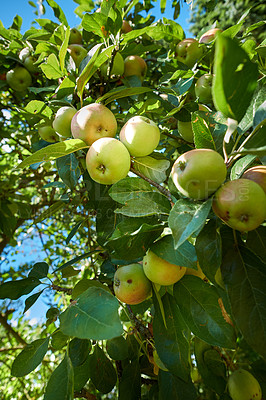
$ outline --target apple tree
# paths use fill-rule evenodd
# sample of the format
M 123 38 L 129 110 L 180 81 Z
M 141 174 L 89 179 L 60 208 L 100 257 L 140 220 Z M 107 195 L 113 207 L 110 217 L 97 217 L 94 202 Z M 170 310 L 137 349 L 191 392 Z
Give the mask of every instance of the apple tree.
M 265 23 L 261 21 L 243 29 L 247 12 L 226 31 L 207 26 L 198 38 L 186 38 L 183 28 L 176 21 L 180 7 L 179 1 L 172 1 L 173 19 L 162 18 L 158 20 L 153 16 L 154 1 L 103 0 L 99 2 L 79 0 L 75 12 L 80 19 L 78 27 L 70 27 L 61 7 L 53 0 L 39 3 L 42 12 L 26 32 L 21 31 L 22 18 L 16 15 L 10 28 L 0 25 L 0 48 L 1 124 L 0 243 L 1 261 L 18 251 L 26 235 L 42 244 L 43 258 L 17 266 L 7 261 L 1 273 L 0 297 L 2 301 L 0 317 L 2 342 L 0 349 L 2 399 L 74 399 L 235 400 L 266 397 L 266 254 L 265 250 L 266 184 L 266 168 L 265 41 L 255 43 L 253 33 Z M 22 315 L 45 298 L 47 309 L 33 328 Z M 47 6 L 54 11 L 54 21 L 44 17 Z M 160 1 L 162 15 L 167 1 Z

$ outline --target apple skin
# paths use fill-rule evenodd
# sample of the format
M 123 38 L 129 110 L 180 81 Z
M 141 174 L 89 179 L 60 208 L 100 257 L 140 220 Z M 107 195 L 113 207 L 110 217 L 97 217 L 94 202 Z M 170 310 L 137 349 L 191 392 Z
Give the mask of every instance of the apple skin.
M 194 141 L 194 135 L 191 121 L 186 122 L 180 121 L 178 119 L 177 125 L 178 131 L 181 137 L 188 142 L 193 143 Z
M 114 57 L 114 59 L 112 67 L 110 76 L 114 76 L 112 75 L 118 76 L 123 75 L 124 71 L 124 60 L 121 54 L 120 53 L 116 53 Z M 100 68 L 100 70 L 103 76 L 107 77 L 108 76 L 107 72 L 108 72 L 109 61 L 106 61 Z
M 73 137 L 83 140 L 86 144 L 91 145 L 95 141 L 103 137 L 114 137 L 116 133 L 117 129 L 117 123 L 116 119 L 114 115 L 108 108 L 101 104 L 97 103 L 92 103 L 80 109 L 73 117 L 71 123 L 71 129 Z
M 201 268 L 200 267 L 199 263 L 197 261 L 197 270 L 196 270 L 192 268 L 186 268 L 185 276 L 186 275 L 191 275 L 196 276 L 202 279 L 203 281 L 206 277 Z
M 226 177 L 227 171 L 223 157 L 216 151 L 209 149 L 193 149 L 181 155 L 174 163 L 171 173 L 172 179 L 177 189 L 185 196 L 193 199 L 200 200 L 205 199 L 215 192 L 224 181 Z
M 232 400 L 248 400 L 252 399 L 261 400 L 262 398 L 262 392 L 259 383 L 255 377 L 250 373 L 246 370 L 242 369 L 238 369 L 233 372 L 229 377 L 228 382 L 228 390 Z
M 82 42 L 82 36 L 79 30 L 75 28 L 72 28 L 70 29 L 69 44 L 81 44 Z
M 222 32 L 221 29 L 217 28 L 214 28 L 209 30 L 202 35 L 199 40 L 199 43 L 208 43 L 212 42 L 215 38 L 218 32 Z
M 129 55 L 124 61 L 124 76 L 127 77 L 134 76 L 138 76 L 142 82 L 144 80 L 147 70 L 147 65 L 145 61 L 142 57 L 135 55 Z
M 15 68 L 8 71 L 6 75 L 6 80 L 8 84 L 14 91 L 21 92 L 25 91 L 31 84 L 32 83 L 32 79 L 30 74 L 28 70 L 25 68 L 21 66 L 16 66 Z
M 148 118 L 141 116 L 135 116 L 130 118 L 122 128 L 120 132 L 120 139 L 122 143 L 126 146 L 130 154 L 135 157 L 143 157 L 148 155 L 152 153 L 154 149 L 158 146 L 160 139 L 160 132 L 158 127 L 153 121 Z
M 87 51 L 82 45 L 76 44 L 70 44 L 68 47 L 68 51 L 70 55 L 75 63 L 76 67 L 78 68 L 81 62 L 87 55 Z
M 71 122 L 73 117 L 76 113 L 78 111 L 74 108 L 69 106 L 64 106 L 57 110 L 54 120 L 52 124 L 54 130 L 60 135 L 64 137 L 71 137 Z
M 43 125 L 38 127 L 38 132 L 41 138 L 46 141 L 52 143 L 54 143 L 58 141 L 58 136 L 55 131 L 52 127 L 53 126 L 45 124 Z
M 266 193 L 266 166 L 260 165 L 261 166 L 256 166 L 249 169 L 245 171 L 241 178 L 245 179 L 249 179 L 257 183 L 261 186 L 265 193 Z
M 199 46 L 199 42 L 195 39 L 191 38 L 187 38 L 178 43 L 176 47 L 176 59 L 186 65 L 190 68 L 192 68 L 196 62 L 196 61 L 202 57 L 203 53 L 203 49 Z
M 121 31 L 123 33 L 127 33 L 133 30 L 132 29 L 132 28 L 128 21 L 124 20 L 123 19 Z
M 237 179 L 235 180 L 229 181 L 219 188 L 215 194 L 212 207 L 215 214 L 227 224 L 228 226 L 241 232 L 250 231 L 255 229 L 263 222 L 266 217 L 266 196 L 262 188 L 256 182 L 246 179 Z
M 213 76 L 210 74 L 203 74 L 197 81 L 195 85 L 195 93 L 201 103 L 208 103 L 212 102 L 212 82 Z
M 89 173 L 92 179 L 96 182 L 102 184 L 109 185 L 113 184 L 126 177 L 130 169 L 131 163 L 130 155 L 126 147 L 118 140 L 114 138 L 105 137 L 100 139 L 99 139 L 93 143 L 88 151 L 86 158 L 86 166 Z
M 150 249 L 146 254 L 143 259 L 143 269 L 145 274 L 149 280 L 157 284 L 165 286 L 171 285 L 175 283 L 181 279 L 186 272 L 186 268 L 170 263 L 163 259 L 159 257 L 154 253 Z
M 116 271 L 114 277 L 114 292 L 117 298 L 124 303 L 132 305 L 141 303 L 151 296 L 152 290 L 151 282 L 148 279 L 144 274 L 142 265 L 135 263 L 128 265 L 119 267 Z
M 28 71 L 33 73 L 38 72 L 38 66 L 34 64 L 36 61 L 36 57 L 32 56 L 31 54 L 30 56 L 26 57 L 23 63 L 24 66 Z

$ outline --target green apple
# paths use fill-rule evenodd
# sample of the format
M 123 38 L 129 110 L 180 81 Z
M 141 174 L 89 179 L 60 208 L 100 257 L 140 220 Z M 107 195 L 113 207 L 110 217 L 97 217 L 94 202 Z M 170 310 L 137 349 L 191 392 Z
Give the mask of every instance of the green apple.
M 123 19 L 121 31 L 123 33 L 127 33 L 133 30 L 132 29 L 132 28 L 128 21 L 124 20 Z
M 184 196 L 198 200 L 205 199 L 215 192 L 224 181 L 227 173 L 227 169 L 222 156 L 216 151 L 209 149 L 193 149 L 181 155 L 174 163 L 171 173 L 172 179 L 176 187 Z
M 116 119 L 114 115 L 108 108 L 101 104 L 97 103 L 93 103 L 88 105 L 81 108 L 73 117 L 71 123 L 71 129 L 73 137 L 83 140 L 86 144 L 91 145 L 95 141 L 103 137 L 114 137 L 116 133 L 117 129 L 117 123 Z
M 143 157 L 148 155 L 153 152 L 159 144 L 160 138 L 160 132 L 158 127 L 153 121 L 148 118 L 141 116 L 135 116 L 130 118 L 122 128 L 120 132 L 120 138 L 121 142 L 125 145 L 132 156 L 137 157 Z
M 34 72 L 38 72 L 38 67 L 35 63 L 37 59 L 33 56 L 32 55 L 25 57 L 23 64 L 25 68 L 27 68 L 28 71 L 34 73 Z
M 159 257 L 149 249 L 143 259 L 143 269 L 145 274 L 149 280 L 157 284 L 165 286 L 171 285 L 175 283 L 182 278 L 186 271 L 186 268 L 170 263 L 163 259 Z
M 58 136 L 52 126 L 47 124 L 43 124 L 38 127 L 38 132 L 41 138 L 46 141 L 52 143 L 57 142 L 58 140 Z
M 229 181 L 219 188 L 215 194 L 213 201 L 213 210 L 218 217 L 223 220 L 226 224 L 232 228 L 242 232 L 254 230 L 263 222 L 266 217 L 266 195 L 260 185 L 253 181 L 248 179 L 238 179 Z
M 95 141 L 91 146 L 86 157 L 86 167 L 92 179 L 96 182 L 102 184 L 109 185 L 113 184 L 126 177 L 130 169 L 131 163 L 130 155 L 126 147 L 117 139 L 108 137 L 104 137 Z
M 142 82 L 144 80 L 147 70 L 147 65 L 145 61 L 142 57 L 135 55 L 129 55 L 124 61 L 124 76 L 127 77 L 134 76 L 138 76 Z
M 199 43 L 208 43 L 212 42 L 215 38 L 218 32 L 222 32 L 221 30 L 217 28 L 214 28 L 209 30 L 202 35 L 199 40 Z
M 198 262 L 197 263 L 197 270 L 196 270 L 192 268 L 186 268 L 185 276 L 186 275 L 191 275 L 196 276 L 202 279 L 203 281 L 206 277 L 201 268 Z
M 116 53 L 114 57 L 114 58 L 110 75 L 112 77 L 113 75 L 118 76 L 123 75 L 124 71 L 124 62 L 123 58 L 120 53 Z M 108 75 L 108 69 L 110 62 L 110 60 L 101 65 L 100 70 L 103 76 L 107 77 Z
M 260 165 L 251 168 L 245 171 L 241 178 L 245 179 L 249 179 L 259 184 L 263 189 L 266 194 L 266 166 L 262 165 Z
M 82 36 L 79 30 L 75 28 L 71 28 L 70 33 L 69 40 L 69 44 L 81 44 L 82 42 Z
M 195 85 L 195 93 L 199 101 L 199 102 L 206 103 L 210 103 L 212 100 L 212 80 L 213 78 L 212 74 L 203 74 L 197 81 Z
M 181 137 L 188 142 L 193 143 L 194 139 L 194 135 L 191 121 L 186 122 L 178 120 L 177 125 L 178 131 Z
M 144 274 L 142 265 L 135 263 L 128 265 L 119 267 L 116 271 L 114 277 L 114 292 L 117 298 L 124 303 L 132 305 L 140 303 L 147 299 L 151 295 L 152 289 L 151 283 Z
M 229 377 L 228 382 L 228 390 L 232 400 L 262 400 L 262 393 L 260 385 L 256 378 L 252 374 L 246 370 L 242 369 L 238 369 L 233 372 Z
M 87 51 L 82 45 L 76 44 L 70 44 L 68 47 L 68 51 L 76 66 L 78 68 L 81 62 L 87 55 Z
M 30 74 L 27 69 L 21 66 L 16 66 L 15 68 L 8 71 L 6 75 L 6 80 L 9 86 L 14 90 L 18 92 L 22 92 L 30 86 L 32 82 L 32 79 Z
M 64 137 L 71 137 L 71 122 L 74 115 L 76 114 L 77 110 L 73 107 L 67 106 L 63 106 L 57 111 L 53 122 L 52 125 L 55 131 L 60 135 Z
M 201 58 L 203 54 L 203 50 L 199 43 L 196 39 L 191 38 L 187 38 L 178 43 L 176 47 L 176 59 L 186 65 L 190 68 L 192 68 L 196 62 L 197 61 Z

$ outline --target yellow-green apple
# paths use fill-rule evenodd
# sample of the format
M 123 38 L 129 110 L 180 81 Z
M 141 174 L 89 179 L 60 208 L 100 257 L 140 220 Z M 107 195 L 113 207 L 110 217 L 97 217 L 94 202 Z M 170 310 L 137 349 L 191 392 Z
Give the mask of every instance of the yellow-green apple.
M 224 181 L 226 177 L 227 171 L 223 157 L 216 151 L 209 149 L 193 149 L 181 155 L 174 163 L 171 173 L 172 179 L 176 187 L 184 196 L 198 200 L 205 199 L 217 190 Z
M 232 400 L 249 400 L 253 399 L 260 400 L 262 399 L 262 393 L 260 385 L 256 378 L 252 374 L 246 370 L 240 368 L 236 370 L 229 376 L 228 381 L 228 390 Z
M 123 19 L 121 31 L 123 33 L 127 33 L 133 30 L 132 29 L 132 28 L 128 21 L 124 20 Z
M 120 132 L 120 138 L 121 142 L 125 145 L 132 156 L 137 157 L 143 157 L 148 155 L 153 152 L 158 145 L 160 140 L 160 132 L 158 126 L 151 120 L 143 116 L 135 116 L 130 118 L 122 128 Z
M 203 50 L 199 43 L 196 39 L 191 38 L 187 38 L 179 42 L 176 46 L 176 59 L 186 65 L 190 68 L 192 68 L 196 62 L 197 61 L 201 58 L 203 54 Z
M 38 127 L 38 132 L 41 138 L 46 141 L 52 143 L 57 142 L 59 138 L 52 126 L 48 124 L 43 124 Z
M 203 74 L 197 81 L 195 85 L 195 93 L 200 102 L 205 103 L 210 103 L 212 100 L 212 78 L 213 78 L 212 74 Z
M 21 66 L 16 66 L 15 68 L 8 71 L 6 75 L 6 80 L 9 86 L 14 90 L 18 92 L 22 92 L 26 89 L 31 85 L 32 81 L 31 75 L 27 69 Z
M 87 55 L 87 51 L 82 45 L 76 44 L 70 44 L 68 47 L 68 51 L 76 66 L 78 68 L 81 62 Z
M 34 64 L 37 60 L 38 59 L 34 56 L 30 55 L 31 56 L 26 57 L 23 63 L 24 67 L 27 68 L 28 71 L 34 73 L 34 72 L 38 72 L 38 66 Z
M 202 35 L 199 40 L 199 43 L 209 43 L 214 40 L 218 32 L 223 32 L 218 28 L 214 28 L 209 30 Z
M 259 184 L 263 189 L 266 194 L 266 166 L 262 165 L 258 165 L 258 166 L 253 167 L 245 171 L 241 178 L 245 179 L 249 179 Z
M 128 265 L 122 266 L 117 269 L 114 276 L 114 292 L 117 298 L 121 301 L 125 303 L 133 305 L 138 304 L 150 297 L 152 290 L 151 282 L 148 279 L 144 274 L 142 265 L 137 263 Z
M 266 217 L 266 196 L 261 186 L 252 180 L 246 179 L 235 179 L 237 180 L 228 181 L 217 190 L 214 197 L 212 207 L 216 215 L 232 228 L 242 232 L 254 230 L 263 222 Z
M 131 162 L 130 155 L 126 147 L 118 140 L 114 138 L 105 137 L 95 141 L 91 146 L 87 153 L 86 160 L 86 166 L 89 173 L 92 179 L 98 183 L 102 184 L 109 185 L 113 184 L 126 177 L 130 169 Z
M 75 28 L 71 28 L 70 33 L 69 40 L 69 44 L 81 44 L 82 42 L 82 36 L 79 30 Z
M 142 82 L 144 80 L 147 70 L 147 65 L 145 61 L 142 57 L 135 55 L 129 55 L 124 61 L 124 76 L 127 77 L 134 76 L 138 76 Z
M 196 270 L 192 268 L 186 268 L 185 276 L 186 275 L 193 275 L 198 277 L 202 279 L 202 280 L 206 278 L 206 277 L 201 268 L 198 262 L 197 263 L 197 270 Z
M 112 67 L 111 69 L 110 76 L 114 76 L 112 75 L 118 76 L 122 75 L 124 72 L 124 62 L 123 58 L 120 53 L 116 53 L 114 57 Z M 108 68 L 110 64 L 110 60 L 101 65 L 100 70 L 103 76 L 107 77 L 108 75 Z
M 74 107 L 68 106 L 63 106 L 57 111 L 54 119 L 52 125 L 55 131 L 60 135 L 64 137 L 70 137 L 71 135 L 71 122 L 73 117 L 76 113 L 77 111 Z
M 171 285 L 175 283 L 182 278 L 186 271 L 186 268 L 178 265 L 172 264 L 161 258 L 149 249 L 143 259 L 143 269 L 145 274 L 149 280 L 157 284 L 165 286 Z
M 193 143 L 194 139 L 194 135 L 191 121 L 186 122 L 178 120 L 177 125 L 178 131 L 181 137 L 185 140 L 191 143 Z
M 117 122 L 115 117 L 113 113 L 105 106 L 101 104 L 97 103 L 93 103 L 88 105 L 81 108 L 73 117 L 71 123 L 71 129 L 73 137 L 83 140 L 86 144 L 91 145 L 95 141 L 103 137 L 114 137 L 116 133 L 117 129 Z

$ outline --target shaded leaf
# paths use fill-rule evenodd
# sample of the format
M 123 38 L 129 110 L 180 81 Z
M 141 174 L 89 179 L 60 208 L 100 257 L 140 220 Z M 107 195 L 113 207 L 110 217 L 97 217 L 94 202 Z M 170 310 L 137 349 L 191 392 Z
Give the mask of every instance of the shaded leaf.
M 73 399 L 74 393 L 74 374 L 72 365 L 69 357 L 66 353 L 63 360 L 53 372 L 47 384 L 44 396 L 44 400 L 55 400 L 55 392 L 56 394 L 56 400 L 69 400 Z
M 27 278 L 26 278 L 14 281 L 10 281 L 6 282 L 1 285 L 0 286 L 0 299 L 3 299 L 8 298 L 12 300 L 16 300 L 22 296 L 28 294 L 36 287 L 43 283 L 37 279 L 33 277 L 29 277 Z
M 191 380 L 185 382 L 170 372 L 164 371 L 160 369 L 159 372 L 159 400 L 197 400 L 197 393 L 195 388 Z
M 91 380 L 97 389 L 98 390 L 103 393 L 108 393 L 112 390 L 116 383 L 117 378 L 116 371 L 112 363 L 106 356 L 102 349 L 96 344 L 93 354 L 89 356 L 89 360 L 90 376 Z
M 57 158 L 56 163 L 58 173 L 63 182 L 72 190 L 76 187 L 79 178 L 81 174 L 81 171 L 79 167 L 79 162 L 75 155 L 76 154 L 71 153 L 59 158 Z

